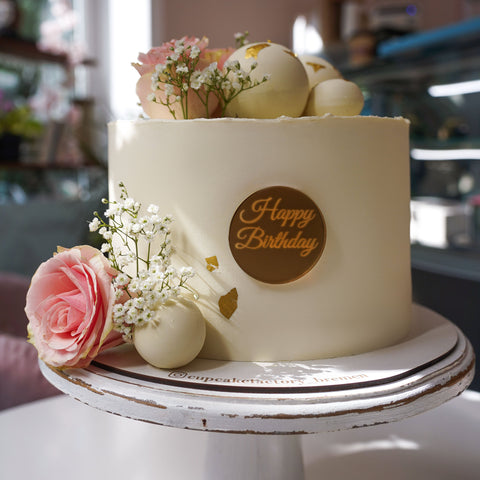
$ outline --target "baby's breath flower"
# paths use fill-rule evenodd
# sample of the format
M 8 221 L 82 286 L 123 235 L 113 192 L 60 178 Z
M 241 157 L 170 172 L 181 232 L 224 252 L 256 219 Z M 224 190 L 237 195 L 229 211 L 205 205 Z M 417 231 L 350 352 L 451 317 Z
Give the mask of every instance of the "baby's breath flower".
M 164 64 L 159 64 L 155 65 L 155 71 L 157 74 L 161 74 L 165 71 L 166 67 Z
M 201 51 L 199 47 L 197 45 L 193 45 L 190 51 L 190 58 L 192 59 L 196 59 L 199 55 Z
M 165 291 L 161 291 L 160 293 L 159 291 L 159 302 L 162 303 L 166 303 L 170 298 L 169 292 Z
M 149 220 L 151 224 L 155 227 L 155 226 L 159 226 L 162 222 L 162 218 L 158 215 L 155 213 L 153 214 L 152 214 Z
M 99 218 L 95 217 L 89 224 L 89 228 L 90 232 L 94 232 L 98 230 L 101 224 Z
M 172 251 L 169 226 L 173 220 L 171 215 L 159 216 L 159 206 L 149 205 L 146 216 L 141 214 L 141 204 L 128 196 L 125 186 L 121 184 L 120 202 L 103 201 L 109 205 L 106 214 L 108 224 L 96 213 L 89 226 L 92 231 L 98 231 L 105 241 L 101 248 L 102 252 L 108 253 L 112 266 L 119 272 L 112 282 L 117 303 L 114 307 L 112 317 L 115 330 L 121 333 L 125 341 L 132 341 L 133 328 L 140 323 L 146 323 L 154 317 L 159 305 L 178 295 L 181 288 L 188 288 L 185 283 L 193 274 L 193 268 L 183 267 L 178 270 L 171 265 L 170 256 Z M 140 244 L 145 245 L 146 257 L 141 256 Z M 135 274 L 130 273 L 134 266 Z
M 186 278 L 192 277 L 195 275 L 194 271 L 192 267 L 181 267 L 180 271 L 180 275 Z
M 113 208 L 108 208 L 104 213 L 105 217 L 109 218 L 115 215 L 116 212 L 115 212 Z
M 129 233 L 135 235 L 140 233 L 142 229 L 142 225 L 138 223 L 131 223 L 127 228 Z
M 156 233 L 152 230 L 145 230 L 144 232 L 145 240 L 149 243 L 151 243 L 154 239 L 156 235 Z
M 165 271 L 165 275 L 168 276 L 173 276 L 176 272 L 175 268 L 171 266 L 169 266 Z
M 248 42 L 248 37 L 249 33 L 250 32 L 246 31 L 242 33 L 235 33 L 234 36 L 236 47 L 237 49 L 247 44 Z
M 144 216 L 140 218 L 139 217 L 138 224 L 144 226 L 148 226 L 150 223 L 150 219 L 151 218 Z
M 185 52 L 185 48 L 183 44 L 184 43 L 180 43 L 175 49 L 174 51 L 176 55 L 180 56 L 181 55 Z
M 158 206 L 153 204 L 150 204 L 147 209 L 147 212 L 154 215 L 158 215 L 159 211 L 160 210 Z
M 113 235 L 111 231 L 105 227 L 103 227 L 99 230 L 99 234 L 106 240 L 111 240 Z
M 117 288 L 116 290 L 115 288 L 115 299 L 116 301 L 120 301 L 124 295 L 124 294 L 123 290 Z
M 116 285 L 122 287 L 120 286 L 125 286 L 129 283 L 129 279 L 127 275 L 123 273 L 121 273 L 116 276 L 115 281 Z
M 165 94 L 168 96 L 170 96 L 174 94 L 174 86 L 170 84 L 166 84 L 164 88 Z
M 133 208 L 135 204 L 135 200 L 132 198 L 126 198 L 124 202 L 124 209 L 131 209 Z

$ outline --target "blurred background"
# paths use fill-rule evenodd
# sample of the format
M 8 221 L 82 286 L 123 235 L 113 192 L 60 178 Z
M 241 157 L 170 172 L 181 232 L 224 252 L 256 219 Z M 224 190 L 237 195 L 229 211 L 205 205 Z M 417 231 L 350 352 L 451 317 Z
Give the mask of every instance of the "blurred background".
M 23 314 L 25 292 L 32 274 L 40 263 L 51 256 L 57 245 L 70 246 L 97 241 L 89 235 L 87 224 L 95 210 L 102 210 L 101 198 L 107 196 L 107 146 L 106 123 L 114 119 L 136 119 L 140 113 L 134 88 L 139 74 L 130 66 L 140 52 L 183 35 L 208 36 L 212 47 L 234 46 L 233 33 L 248 31 L 250 41 L 271 41 L 286 45 L 299 54 L 308 53 L 326 58 L 361 87 L 366 100 L 363 115 L 406 116 L 411 122 L 411 211 L 412 271 L 414 299 L 457 322 L 480 352 L 480 0 L 245 0 L 241 1 L 185 0 L 0 0 L 0 305 L 0 336 L 16 337 L 24 349 L 26 320 Z M 8 354 L 0 342 L 0 358 Z M 480 388 L 476 379 L 473 388 Z

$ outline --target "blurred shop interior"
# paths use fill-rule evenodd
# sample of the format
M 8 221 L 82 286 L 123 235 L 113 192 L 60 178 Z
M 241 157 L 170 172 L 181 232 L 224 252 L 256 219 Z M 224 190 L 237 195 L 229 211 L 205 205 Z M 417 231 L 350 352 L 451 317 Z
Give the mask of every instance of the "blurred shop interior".
M 52 255 L 58 245 L 67 246 L 99 242 L 87 229 L 93 211 L 102 210 L 101 199 L 107 196 L 107 123 L 112 120 L 137 118 L 140 114 L 135 93 L 136 73 L 131 65 L 139 53 L 168 40 L 186 35 L 208 36 L 212 47 L 233 46 L 233 33 L 248 30 L 250 41 L 270 40 L 291 47 L 297 54 L 307 53 L 322 56 L 339 68 L 345 77 L 361 86 L 365 99 L 364 115 L 403 116 L 411 121 L 411 223 L 413 299 L 436 310 L 459 325 L 480 352 L 480 0 L 275 0 L 230 2 L 183 0 L 181 9 L 174 0 L 0 0 L 0 300 L 12 317 L 23 314 L 25 288 L 38 265 Z M 12 325 L 5 313 L 0 320 L 0 333 L 25 336 L 25 323 Z M 18 285 L 17 295 L 9 286 Z M 478 379 L 472 388 L 480 388 Z

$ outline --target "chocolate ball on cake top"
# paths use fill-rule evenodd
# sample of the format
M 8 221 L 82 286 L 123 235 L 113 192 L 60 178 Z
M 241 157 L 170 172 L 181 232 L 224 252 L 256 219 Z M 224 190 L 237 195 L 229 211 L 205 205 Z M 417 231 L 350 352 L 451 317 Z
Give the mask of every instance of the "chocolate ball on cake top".
M 261 82 L 265 76 L 268 76 L 268 81 L 248 90 L 243 91 L 228 104 L 225 114 L 230 117 L 259 118 L 276 118 L 282 116 L 299 117 L 303 113 L 309 93 L 309 83 L 307 74 L 303 65 L 293 52 L 286 47 L 275 43 L 265 42 L 245 45 L 234 52 L 227 61 L 238 61 L 244 71 L 249 72 L 256 62 L 256 67 L 251 71 L 250 75 L 253 81 Z

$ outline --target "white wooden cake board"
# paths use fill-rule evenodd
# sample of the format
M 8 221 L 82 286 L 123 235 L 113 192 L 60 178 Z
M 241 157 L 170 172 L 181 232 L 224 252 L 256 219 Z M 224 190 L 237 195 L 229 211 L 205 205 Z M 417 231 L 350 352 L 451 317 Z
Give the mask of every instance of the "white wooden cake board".
M 125 345 L 103 353 L 86 369 L 54 369 L 40 362 L 41 369 L 46 378 L 59 389 L 88 405 L 126 417 L 172 427 L 227 433 L 242 433 L 247 435 L 215 436 L 216 443 L 209 446 L 211 461 L 207 461 L 205 479 L 303 479 L 302 456 L 298 434 L 335 431 L 396 421 L 431 409 L 458 395 L 467 388 L 474 375 L 474 352 L 468 340 L 458 328 L 439 315 L 423 307 L 413 305 L 413 329 L 408 337 L 396 345 L 364 354 L 341 358 L 296 362 L 226 362 L 198 359 L 181 369 L 161 370 L 147 365 L 130 346 Z

